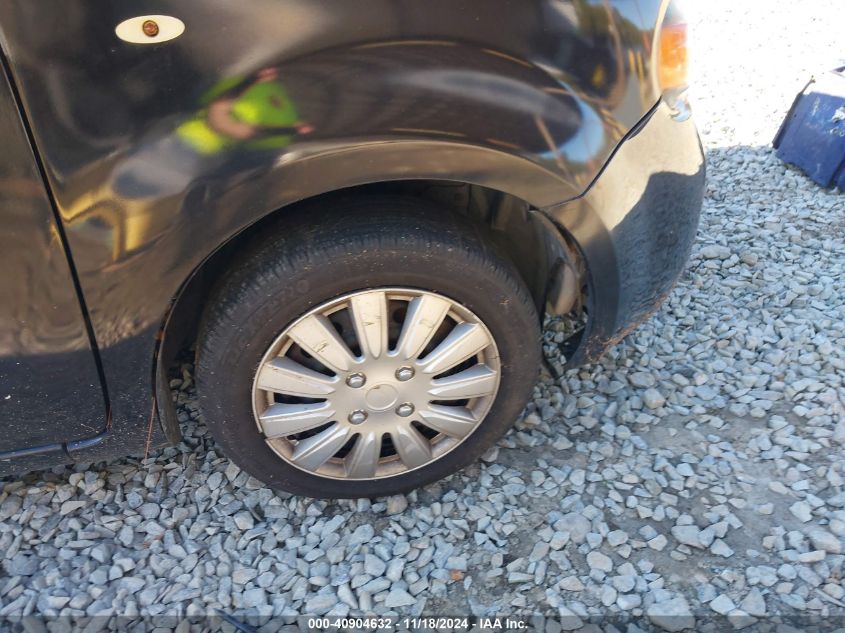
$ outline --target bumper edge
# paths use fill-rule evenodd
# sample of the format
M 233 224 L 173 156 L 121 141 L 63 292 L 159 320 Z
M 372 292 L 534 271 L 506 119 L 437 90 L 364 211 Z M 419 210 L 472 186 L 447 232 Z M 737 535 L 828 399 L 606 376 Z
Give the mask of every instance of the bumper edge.
M 696 235 L 704 191 L 705 167 L 703 151 L 693 120 L 676 120 L 669 105 L 661 101 L 638 131 L 622 143 L 597 179 L 584 195 L 575 200 L 546 209 L 544 213 L 575 240 L 586 264 L 588 281 L 588 323 L 579 346 L 567 360 L 568 367 L 595 361 L 608 349 L 652 315 L 668 296 L 685 267 Z

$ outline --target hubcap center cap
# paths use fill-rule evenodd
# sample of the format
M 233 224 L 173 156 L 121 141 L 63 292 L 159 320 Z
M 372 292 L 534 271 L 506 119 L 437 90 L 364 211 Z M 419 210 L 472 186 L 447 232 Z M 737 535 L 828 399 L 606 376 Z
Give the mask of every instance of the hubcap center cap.
M 395 405 L 399 398 L 398 390 L 394 387 L 388 384 L 381 384 L 374 386 L 367 391 L 365 398 L 366 403 L 368 407 L 374 410 L 382 410 L 387 409 Z

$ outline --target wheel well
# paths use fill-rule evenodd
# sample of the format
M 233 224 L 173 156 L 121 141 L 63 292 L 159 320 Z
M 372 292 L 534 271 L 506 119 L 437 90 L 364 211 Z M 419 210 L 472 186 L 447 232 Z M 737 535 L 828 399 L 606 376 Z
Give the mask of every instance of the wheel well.
M 577 303 L 581 305 L 584 274 L 578 250 L 569 237 L 518 197 L 482 186 L 458 182 L 434 180 L 413 180 L 375 183 L 344 189 L 307 199 L 309 205 L 322 200 L 330 210 L 334 200 L 359 195 L 399 195 L 416 197 L 432 201 L 485 227 L 495 246 L 513 262 L 533 296 L 540 315 L 545 314 L 547 303 L 551 312 L 564 313 Z M 295 212 L 306 200 L 274 211 L 236 235 L 207 257 L 183 285 L 173 302 L 162 327 L 159 350 L 155 365 L 156 385 L 165 386 L 168 381 L 161 378 L 172 376 L 177 366 L 180 352 L 193 346 L 206 301 L 218 279 L 222 276 L 245 244 L 262 231 L 279 231 L 290 225 L 285 222 L 301 221 Z M 179 431 L 174 412 L 159 404 L 160 418 L 170 439 L 178 441 Z

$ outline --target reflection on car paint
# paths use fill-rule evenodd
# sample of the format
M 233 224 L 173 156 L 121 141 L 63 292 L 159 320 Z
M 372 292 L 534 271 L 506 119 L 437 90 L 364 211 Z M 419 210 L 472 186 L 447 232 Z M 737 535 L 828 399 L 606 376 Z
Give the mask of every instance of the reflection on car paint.
M 113 178 L 116 197 L 127 200 L 172 196 L 185 191 L 197 174 L 213 171 L 221 165 L 226 153 L 240 151 L 282 150 L 290 145 L 296 136 L 312 133 L 313 127 L 301 120 L 294 103 L 280 80 L 278 70 L 265 67 L 249 78 L 235 76 L 222 80 L 202 97 L 199 110 L 168 135 L 141 146 L 116 168 Z

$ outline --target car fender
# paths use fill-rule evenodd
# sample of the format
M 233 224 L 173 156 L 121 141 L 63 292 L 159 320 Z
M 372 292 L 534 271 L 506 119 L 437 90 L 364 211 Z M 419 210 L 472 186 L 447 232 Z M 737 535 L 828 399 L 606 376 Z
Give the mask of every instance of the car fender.
M 120 40 L 114 27 L 136 16 L 131 2 L 100 5 L 74 0 L 52 9 L 14 0 L 0 6 L 1 42 L 72 253 L 112 397 L 113 430 L 147 429 L 154 407 L 137 395 L 150 392 L 151 364 L 163 318 L 185 282 L 204 260 L 246 227 L 300 199 L 360 184 L 385 180 L 446 179 L 481 185 L 518 196 L 539 209 L 575 198 L 591 183 L 617 144 L 658 99 L 650 80 L 648 44 L 655 17 L 648 11 L 623 11 L 614 5 L 552 0 L 531 4 L 479 0 L 457 7 L 450 1 L 254 2 L 248 12 L 201 0 L 159 1 L 154 12 L 183 20 L 185 31 L 170 40 L 146 45 Z

